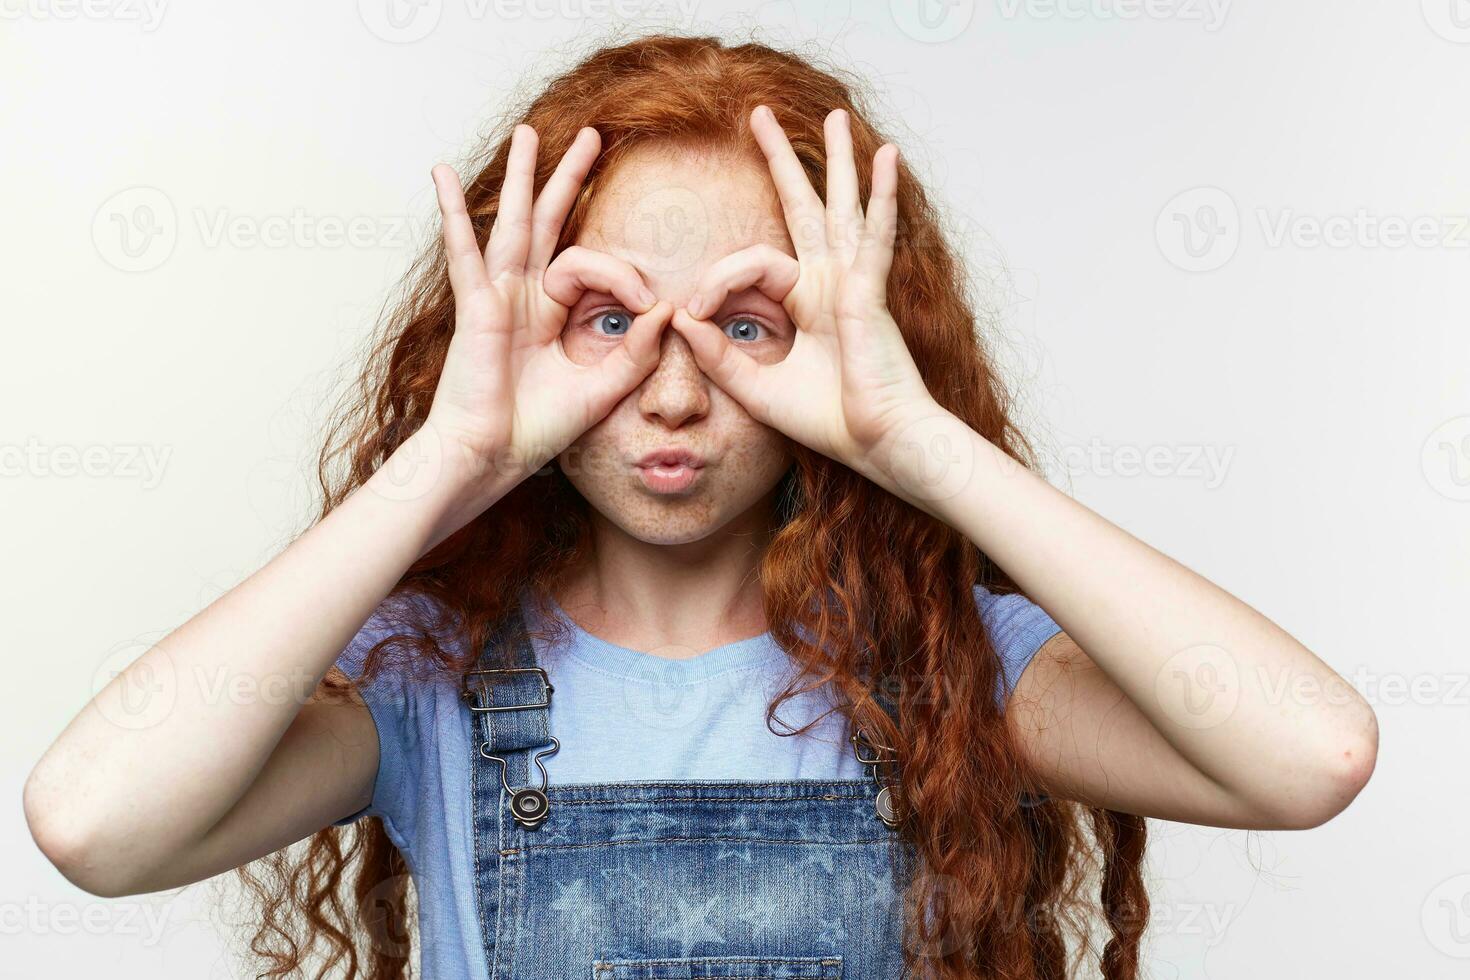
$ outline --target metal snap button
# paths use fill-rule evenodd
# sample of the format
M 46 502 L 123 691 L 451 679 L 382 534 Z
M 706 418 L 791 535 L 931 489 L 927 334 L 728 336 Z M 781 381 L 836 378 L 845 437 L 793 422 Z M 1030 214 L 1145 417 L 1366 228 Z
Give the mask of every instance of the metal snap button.
M 549 801 L 545 793 L 536 788 L 525 788 L 516 791 L 511 797 L 510 806 L 513 817 L 517 823 L 528 829 L 535 829 L 543 822 L 549 811 Z
M 900 821 L 894 797 L 889 787 L 883 787 L 878 794 L 875 801 L 875 809 L 881 821 L 889 828 L 896 828 Z

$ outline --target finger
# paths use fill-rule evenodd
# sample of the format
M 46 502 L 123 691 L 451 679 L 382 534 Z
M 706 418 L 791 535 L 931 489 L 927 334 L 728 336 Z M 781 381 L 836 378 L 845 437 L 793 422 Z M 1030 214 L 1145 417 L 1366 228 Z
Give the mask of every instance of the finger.
M 750 124 L 752 132 L 766 159 L 781 201 L 788 230 L 799 258 L 821 254 L 826 250 L 825 209 L 782 129 L 769 108 L 762 105 L 753 110 Z
M 717 260 L 702 275 L 685 308 L 691 316 L 697 319 L 713 316 L 722 306 L 729 294 L 754 286 L 775 302 L 782 302 L 798 280 L 800 266 L 797 260 L 771 245 L 763 243 L 745 248 Z
M 887 280 L 891 267 L 897 230 L 897 188 L 898 148 L 892 144 L 886 143 L 876 151 L 874 158 L 872 188 L 867 207 L 863 239 L 853 262 L 853 269 L 871 283 L 876 292 L 875 299 L 885 299 Z
M 488 285 L 488 278 L 471 220 L 468 213 L 461 183 L 453 168 L 441 163 L 432 168 L 431 175 L 435 185 L 442 224 L 442 235 L 451 287 L 457 306 L 462 306 L 474 291 Z
M 824 125 L 826 160 L 826 232 L 829 245 L 849 257 L 856 251 L 859 235 L 862 230 L 863 215 L 859 200 L 858 179 L 854 159 L 849 116 L 844 110 L 836 109 L 827 115 Z
M 508 157 L 506 175 L 500 189 L 496 216 L 486 248 L 485 263 L 491 279 L 504 272 L 519 272 L 524 269 L 529 248 L 533 190 L 538 138 L 534 128 L 519 123 L 513 131 Z
M 565 221 L 600 150 L 600 134 L 591 127 L 584 127 L 564 154 L 533 205 L 531 239 L 526 264 L 527 271 L 543 271 L 552 259 Z
M 649 312 L 657 300 L 644 283 L 640 274 L 631 264 L 608 253 L 580 246 L 570 246 L 562 251 L 546 270 L 541 286 L 549 297 L 563 306 L 570 307 L 587 291 L 595 290 L 610 293 L 635 314 Z
M 701 371 L 746 408 L 749 413 L 759 421 L 766 422 L 765 402 L 761 395 L 762 365 L 732 342 L 724 332 L 709 321 L 694 319 L 683 308 L 674 311 L 670 324 L 688 343 Z
M 671 303 L 659 302 L 646 312 L 634 318 L 620 344 L 595 364 L 585 368 L 580 386 L 586 393 L 592 408 L 600 415 L 606 414 L 616 402 L 630 391 L 657 366 L 660 355 L 660 338 L 674 310 Z

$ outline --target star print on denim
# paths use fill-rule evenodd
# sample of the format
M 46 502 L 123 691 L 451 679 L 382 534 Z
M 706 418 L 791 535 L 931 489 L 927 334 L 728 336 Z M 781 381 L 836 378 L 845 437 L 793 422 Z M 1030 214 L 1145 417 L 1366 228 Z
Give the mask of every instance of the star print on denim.
M 766 698 L 788 658 L 766 634 L 704 652 L 674 666 L 652 655 L 610 644 L 573 627 L 559 644 L 537 642 L 537 652 L 556 689 L 550 718 L 563 750 L 546 762 L 553 786 L 651 780 L 872 780 L 854 758 L 840 719 L 835 716 L 802 736 L 778 737 L 765 726 Z M 487 980 L 475 890 L 466 886 L 473 816 L 468 784 L 473 734 L 455 678 L 421 674 L 392 663 L 371 683 L 359 687 L 377 728 L 380 764 L 369 806 L 336 822 L 343 825 L 364 816 L 380 817 L 389 837 L 409 859 L 419 899 L 423 980 L 459 977 Z M 995 596 L 976 586 L 976 602 L 1003 665 L 1003 698 L 1044 641 L 1061 628 L 1042 610 L 1019 595 Z M 624 902 L 635 908 L 660 901 L 659 884 L 611 863 L 571 876 L 563 885 L 582 878 L 588 903 Z M 356 680 L 368 649 L 394 631 L 392 612 L 430 623 L 436 611 L 427 599 L 392 597 L 379 608 L 338 659 L 338 666 Z M 760 871 L 771 847 L 732 838 L 709 855 L 728 891 Z M 603 830 L 625 846 L 678 836 L 678 820 L 646 807 L 638 818 L 623 812 Z M 837 828 L 809 812 L 816 825 L 760 811 L 756 810 L 769 837 L 779 840 L 832 840 Z M 779 716 L 790 725 L 801 724 L 828 707 L 816 694 L 786 703 Z M 777 945 L 790 937 L 787 926 L 772 930 L 769 913 L 758 936 L 752 923 L 740 922 L 741 941 Z M 572 920 L 578 893 L 550 890 L 542 911 L 564 922 Z M 867 905 L 892 906 L 867 886 L 849 896 L 857 913 L 872 915 Z M 576 834 L 553 818 L 540 832 L 545 842 L 577 843 Z M 795 845 L 781 854 L 792 868 L 812 859 Z M 881 972 L 852 973 L 873 964 L 850 962 L 844 975 L 881 976 Z M 828 880 L 820 859 L 805 866 L 816 879 Z M 862 826 L 875 826 L 868 800 Z M 452 635 L 441 640 L 446 650 L 456 649 Z M 757 906 L 771 894 L 749 894 Z M 749 848 L 751 864 L 736 857 Z
M 557 898 L 551 903 L 550 908 L 554 911 L 565 912 L 571 914 L 580 914 L 589 900 L 586 890 L 586 883 L 584 879 L 579 878 L 569 883 L 559 884 Z
M 749 864 L 753 861 L 753 856 L 749 847 L 744 847 L 729 849 L 723 849 L 717 852 L 715 856 L 716 861 L 724 860 L 728 858 L 741 861 L 742 863 Z
M 667 917 L 665 923 L 658 931 L 659 936 L 676 940 L 688 948 L 700 943 L 726 943 L 726 938 L 710 924 L 710 916 L 715 916 L 721 900 L 720 895 L 710 898 L 701 903 L 689 900 L 680 894 L 674 897 L 675 908 L 663 907 L 662 911 Z

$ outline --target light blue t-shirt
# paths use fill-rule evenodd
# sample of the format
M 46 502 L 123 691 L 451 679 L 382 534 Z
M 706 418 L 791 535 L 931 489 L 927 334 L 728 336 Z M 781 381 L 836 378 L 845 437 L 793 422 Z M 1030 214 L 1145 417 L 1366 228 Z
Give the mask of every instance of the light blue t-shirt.
M 565 638 L 549 644 L 533 637 L 535 651 L 555 690 L 549 712 L 550 731 L 560 740 L 560 752 L 544 760 L 550 780 L 560 784 L 652 780 L 732 779 L 761 781 L 850 779 L 866 776 L 846 738 L 844 717 L 835 710 L 802 735 L 777 735 L 766 726 L 765 708 L 795 673 L 795 664 L 767 633 L 678 660 L 618 646 L 585 632 L 557 606 L 552 612 L 570 626 Z M 473 756 L 470 712 L 463 706 L 458 678 L 389 666 L 360 691 L 378 730 L 380 761 L 370 804 L 335 823 L 341 825 L 377 815 L 408 863 L 418 893 L 422 975 L 427 980 L 464 977 L 484 980 L 487 973 L 475 901 L 469 768 Z M 1041 608 L 1020 595 L 996 596 L 976 585 L 976 601 L 1002 664 L 1006 696 L 1039 647 L 1061 628 Z M 356 682 L 369 648 L 392 631 L 379 608 L 336 662 Z M 774 726 L 782 732 L 799 727 L 833 707 L 823 692 L 813 690 L 786 701 L 777 711 Z M 523 598 L 522 607 L 531 630 L 543 624 L 535 608 Z

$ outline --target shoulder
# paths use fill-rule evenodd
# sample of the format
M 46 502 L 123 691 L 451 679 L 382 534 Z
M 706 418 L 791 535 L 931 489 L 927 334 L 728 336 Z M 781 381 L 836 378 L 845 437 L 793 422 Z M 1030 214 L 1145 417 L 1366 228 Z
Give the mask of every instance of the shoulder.
M 1004 669 L 1006 688 L 1013 691 L 1021 674 L 1040 648 L 1052 637 L 1062 632 L 1062 628 L 1045 610 L 1020 593 L 994 593 L 978 583 L 973 590 L 982 621 Z
M 425 641 L 430 640 L 446 652 L 458 652 L 457 638 L 448 623 L 448 615 L 443 606 L 431 597 L 418 593 L 393 593 L 379 603 L 337 658 L 334 664 L 353 681 L 368 684 L 388 683 L 402 685 L 410 680 L 429 681 L 436 677 L 431 658 L 424 655 Z
M 333 663 L 350 680 L 352 691 L 366 708 L 377 734 L 378 764 L 369 805 L 334 822 L 344 826 L 366 815 L 382 817 L 395 844 L 406 851 L 413 847 L 422 780 L 432 777 L 432 759 L 425 755 L 426 748 L 443 743 L 446 727 L 457 720 L 459 678 L 443 671 L 421 641 L 431 637 L 439 646 L 456 641 L 443 630 L 442 607 L 422 595 L 392 594 L 381 602 Z
M 1061 626 L 1041 607 L 1021 593 L 997 593 L 989 591 L 985 586 L 976 584 L 973 588 L 973 593 L 984 624 L 998 646 L 1029 639 L 1043 641 L 1061 630 Z

